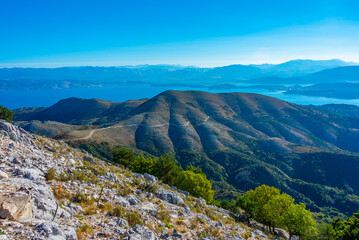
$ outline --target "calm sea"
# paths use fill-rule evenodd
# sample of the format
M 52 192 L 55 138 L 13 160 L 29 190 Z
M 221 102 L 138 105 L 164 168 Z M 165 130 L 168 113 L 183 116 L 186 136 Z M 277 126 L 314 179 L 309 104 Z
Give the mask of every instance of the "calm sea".
M 13 109 L 23 107 L 45 107 L 50 106 L 62 99 L 70 97 L 89 98 L 95 98 L 113 101 L 120 102 L 132 99 L 150 98 L 170 88 L 166 87 L 156 87 L 144 85 L 142 86 L 125 86 L 103 87 L 68 89 L 40 90 L 0 91 L 0 105 Z M 283 92 L 274 92 L 266 90 L 253 88 L 242 90 L 237 89 L 215 90 L 200 89 L 181 87 L 171 87 L 172 90 L 194 90 L 207 91 L 215 93 L 222 92 L 242 92 L 257 93 L 267 95 L 298 104 L 307 105 L 311 104 L 315 105 L 319 105 L 331 103 L 342 103 L 359 105 L 359 99 L 349 100 L 320 97 L 315 97 L 296 95 L 291 95 L 283 94 Z

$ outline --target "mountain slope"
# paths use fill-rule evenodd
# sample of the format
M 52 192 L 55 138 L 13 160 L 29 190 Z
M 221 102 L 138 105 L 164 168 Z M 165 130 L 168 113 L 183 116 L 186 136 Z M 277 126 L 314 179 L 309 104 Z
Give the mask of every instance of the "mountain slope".
M 359 183 L 353 176 L 358 172 L 359 158 L 357 154 L 344 151 L 359 152 L 359 119 L 330 114 L 324 111 L 290 103 L 277 99 L 257 94 L 237 93 L 227 93 L 217 94 L 195 91 L 166 91 L 150 99 L 142 101 L 138 106 L 120 112 L 105 110 L 91 120 L 85 113 L 84 118 L 88 122 L 97 122 L 104 118 L 101 126 L 67 132 L 61 138 L 76 145 L 83 142 L 97 144 L 108 142 L 110 147 L 125 146 L 157 155 L 168 153 L 176 154 L 183 167 L 192 165 L 201 167 L 215 184 L 217 192 L 225 190 L 229 184 L 242 191 L 264 184 L 273 185 L 289 193 L 297 199 L 306 203 L 314 210 L 334 207 L 349 215 L 359 208 L 359 202 L 356 197 L 359 192 Z M 76 121 L 81 122 L 81 117 L 76 115 Z M 341 174 L 334 174 L 337 170 Z
M 242 239 L 242 236 L 256 236 L 261 239 L 268 237 L 259 230 L 235 221 L 232 214 L 226 210 L 209 205 L 202 199 L 189 196 L 187 192 L 171 188 L 152 175 L 133 173 L 126 169 L 99 160 L 88 154 L 70 147 L 66 143 L 31 134 L 0 119 L 0 199 L 1 239 L 54 239 L 59 240 L 106 239 L 202 239 L 203 235 L 210 236 L 214 239 Z M 193 228 L 193 222 L 198 225 Z

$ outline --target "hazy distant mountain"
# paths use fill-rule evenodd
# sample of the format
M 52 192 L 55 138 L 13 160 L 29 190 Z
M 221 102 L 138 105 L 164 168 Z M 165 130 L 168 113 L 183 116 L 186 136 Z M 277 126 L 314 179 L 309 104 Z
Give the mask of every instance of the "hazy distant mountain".
M 346 66 L 359 65 L 359 64 L 352 62 L 346 62 L 338 59 L 328 60 L 303 60 L 293 60 L 280 64 L 275 65 L 269 64 L 257 65 L 253 65 L 264 70 L 269 73 L 273 74 L 274 76 L 285 77 L 297 77 L 306 75 L 312 73 L 331 68 Z
M 220 83 L 230 83 L 257 78 L 279 77 L 283 78 L 290 77 L 298 77 L 325 69 L 341 66 L 347 66 L 355 64 L 338 60 L 314 61 L 316 60 L 294 60 L 288 62 L 276 65 L 267 64 L 263 65 L 231 65 L 222 67 L 208 68 L 187 67 L 171 65 L 150 65 L 115 67 L 74 67 L 52 68 L 0 68 L 0 89 L 12 89 L 31 88 L 31 86 L 36 86 L 36 88 L 61 88 L 86 87 L 86 81 L 88 86 L 104 83 L 120 83 L 138 81 L 154 83 L 185 83 L 207 84 Z M 314 79 L 318 75 L 308 76 L 308 79 Z
M 234 93 L 215 94 L 196 91 L 166 91 L 152 98 L 122 103 L 116 103 L 93 99 L 80 99 L 72 98 L 63 100 L 53 106 L 33 114 L 28 110 L 28 118 L 23 114 L 27 111 L 16 110 L 22 112 L 22 120 L 53 120 L 49 122 L 30 121 L 21 124 L 24 128 L 32 132 L 53 133 L 75 145 L 88 143 L 92 146 L 97 143 L 108 142 L 110 146 L 125 146 L 141 150 L 156 155 L 164 153 L 177 153 L 178 161 L 184 166 L 190 165 L 200 166 L 215 183 L 217 189 L 225 183 L 230 184 L 240 190 L 246 190 L 264 183 L 278 187 L 294 196 L 300 201 L 304 201 L 313 209 L 334 207 L 347 214 L 359 207 L 359 201 L 347 195 L 359 192 L 359 180 L 356 176 L 359 169 L 359 158 L 357 154 L 345 152 L 344 150 L 359 152 L 359 118 L 350 118 L 308 107 L 294 104 L 258 94 Z M 103 125 L 83 127 L 69 124 L 101 124 Z M 333 191 L 334 186 L 340 191 Z M 62 123 L 54 124 L 54 120 Z
M 303 81 L 313 83 L 334 83 L 345 82 L 350 81 L 359 82 L 359 66 L 349 66 L 345 67 L 340 67 L 336 68 L 328 69 L 308 75 L 304 77 L 303 76 Z

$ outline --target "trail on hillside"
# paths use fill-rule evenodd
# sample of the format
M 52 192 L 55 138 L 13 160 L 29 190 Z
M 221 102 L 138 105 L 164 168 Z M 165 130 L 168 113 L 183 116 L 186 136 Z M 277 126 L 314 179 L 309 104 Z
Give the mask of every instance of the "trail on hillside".
M 118 125 L 111 126 L 103 128 L 95 129 L 91 130 L 85 137 L 79 138 L 77 139 L 80 140 L 86 140 L 92 137 L 95 132 L 107 130 L 107 129 L 118 128 L 131 127 L 144 126 L 152 128 L 165 126 L 167 125 L 180 126 L 185 127 L 190 125 L 190 121 L 188 121 L 184 124 L 181 124 L 167 123 L 155 125 L 137 124 Z M 210 117 L 208 115 L 201 123 L 197 124 L 200 125 L 208 121 Z

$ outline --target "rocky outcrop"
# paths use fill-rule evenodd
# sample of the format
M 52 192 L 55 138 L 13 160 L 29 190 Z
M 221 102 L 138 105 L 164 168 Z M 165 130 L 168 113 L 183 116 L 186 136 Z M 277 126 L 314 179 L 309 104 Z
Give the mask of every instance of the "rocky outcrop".
M 28 194 L 26 194 L 18 192 L 2 192 L 4 193 L 0 193 L 0 219 L 18 220 L 24 218 L 32 218 L 33 216 L 31 202 L 30 204 L 31 196 Z
M 248 231 L 258 239 L 265 239 L 265 234 L 251 229 L 246 230 L 236 223 L 227 211 L 213 206 L 207 205 L 203 199 L 190 197 L 188 193 L 166 185 L 151 175 L 133 173 L 127 170 L 101 161 L 84 152 L 69 147 L 66 143 L 32 135 L 13 125 L 0 121 L 0 144 L 0 226 L 5 226 L 4 234 L 0 236 L 4 239 L 19 239 L 19 235 L 26 239 L 46 240 L 44 239 L 61 240 L 92 239 L 146 239 L 150 240 L 163 239 L 219 239 L 219 232 L 222 239 L 242 239 L 241 235 Z M 143 186 L 152 185 L 152 189 L 149 193 Z M 48 174 L 50 169 L 54 173 L 50 178 Z
M 173 204 L 179 205 L 184 204 L 184 200 L 182 198 L 180 194 L 173 191 L 162 189 L 158 189 L 156 195 L 157 197 L 170 203 Z
M 31 139 L 30 134 L 21 128 L 19 128 L 13 125 L 12 124 L 0 119 L 0 135 L 2 135 L 5 137 L 7 137 L 16 142 L 19 143 L 26 145 L 36 146 L 33 140 Z

